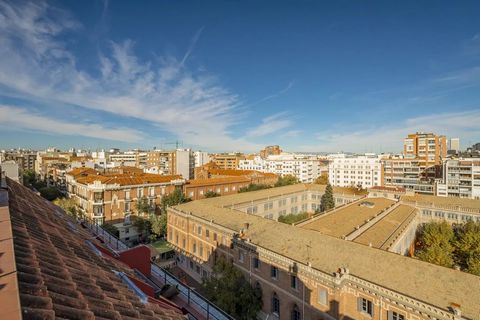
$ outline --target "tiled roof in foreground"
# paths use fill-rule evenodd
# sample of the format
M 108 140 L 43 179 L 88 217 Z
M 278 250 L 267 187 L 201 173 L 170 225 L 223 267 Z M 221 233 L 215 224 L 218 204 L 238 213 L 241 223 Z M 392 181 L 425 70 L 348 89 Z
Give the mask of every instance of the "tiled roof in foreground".
M 480 277 L 460 271 L 435 265 L 380 249 L 326 235 L 312 230 L 304 229 L 221 206 L 225 203 L 217 199 L 232 197 L 231 199 L 245 202 L 250 195 L 253 199 L 265 196 L 265 190 L 241 194 L 237 197 L 228 196 L 192 201 L 172 208 L 202 219 L 209 223 L 214 223 L 238 233 L 248 223 L 248 229 L 244 230 L 246 238 L 253 244 L 289 258 L 305 265 L 310 264 L 312 268 L 331 275 L 341 267 L 348 268 L 351 275 L 447 311 L 452 303 L 460 304 L 463 316 L 469 319 L 478 319 L 480 312 Z M 271 189 L 266 191 L 275 191 L 275 195 L 285 194 L 289 192 L 300 191 L 303 185 L 290 186 Z
M 63 214 L 60 209 L 19 184 L 7 179 L 8 196 L 4 186 L 0 193 L 0 269 L 0 319 L 67 319 L 185 319 L 180 311 L 168 303 L 152 299 L 142 300 L 114 273 L 119 271 L 131 279 L 139 280 L 128 266 L 98 250 L 101 246 L 93 237 Z

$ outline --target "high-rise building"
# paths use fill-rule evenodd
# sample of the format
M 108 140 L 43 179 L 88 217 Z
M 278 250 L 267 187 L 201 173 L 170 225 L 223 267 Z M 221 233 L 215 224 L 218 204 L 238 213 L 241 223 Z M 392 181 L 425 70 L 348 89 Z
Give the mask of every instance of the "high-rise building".
M 195 163 L 195 167 L 200 167 L 209 162 L 210 162 L 210 157 L 208 153 L 209 152 L 199 151 L 195 151 L 194 154 Z
M 457 152 L 460 151 L 460 139 L 458 138 L 451 138 L 449 142 L 449 150 L 452 150 Z
M 173 172 L 177 175 L 181 175 L 185 179 L 193 179 L 194 177 L 195 159 L 191 149 L 178 149 L 174 151 L 172 163 L 173 163 Z
M 268 157 L 270 155 L 279 155 L 282 153 L 282 149 L 277 145 L 272 145 L 274 146 L 268 146 L 264 149 L 260 151 L 260 157 L 264 159 Z
M 404 149 L 403 153 L 406 159 L 418 159 L 422 167 L 427 167 L 435 165 L 440 165 L 446 157 L 447 148 L 446 143 L 446 136 L 437 135 L 429 133 L 418 132 L 414 134 L 409 134 L 407 138 L 404 139 Z

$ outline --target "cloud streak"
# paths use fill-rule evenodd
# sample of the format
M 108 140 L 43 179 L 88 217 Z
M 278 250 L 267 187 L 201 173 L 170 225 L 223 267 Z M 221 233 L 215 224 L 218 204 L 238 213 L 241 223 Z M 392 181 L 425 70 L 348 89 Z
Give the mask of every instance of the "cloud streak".
M 293 124 L 291 120 L 284 117 L 287 115 L 283 112 L 264 118 L 261 124 L 256 127 L 252 128 L 247 132 L 247 136 L 252 137 L 259 137 L 269 135 L 280 131 L 289 127 Z
M 9 130 L 14 129 L 38 131 L 48 133 L 64 135 L 75 135 L 87 137 L 133 143 L 142 141 L 145 137 L 141 132 L 127 128 L 110 128 L 97 124 L 76 123 L 52 118 L 51 116 L 47 117 L 35 114 L 26 109 L 5 105 L 0 105 L 0 126 Z
M 94 111 L 103 111 L 119 117 L 140 119 L 144 121 L 146 126 L 156 126 L 193 145 L 215 150 L 234 146 L 240 150 L 255 150 L 260 146 L 242 138 L 232 137 L 229 128 L 239 122 L 238 109 L 242 106 L 242 102 L 237 95 L 222 87 L 214 76 L 205 73 L 195 74 L 187 70 L 184 66 L 204 28 L 198 30 L 181 62 L 169 56 L 160 58 L 159 62 L 141 61 L 134 53 L 134 42 L 130 40 L 119 42 L 110 42 L 110 50 L 99 54 L 95 76 L 79 68 L 74 54 L 68 50 L 60 36 L 78 29 L 80 24 L 71 22 L 69 15 L 45 4 L 27 3 L 23 6 L 17 6 L 6 2 L 0 4 L 0 87 L 0 96 L 19 97 L 28 101 L 60 104 L 67 108 L 80 107 Z

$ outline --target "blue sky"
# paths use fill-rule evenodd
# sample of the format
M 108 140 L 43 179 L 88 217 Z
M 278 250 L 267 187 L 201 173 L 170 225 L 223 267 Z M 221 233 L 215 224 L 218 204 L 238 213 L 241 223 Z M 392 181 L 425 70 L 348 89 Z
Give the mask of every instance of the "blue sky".
M 480 2 L 404 1 L 400 2 L 366 1 L 86 1 L 4 1 L 0 2 L 0 149 L 19 146 L 39 148 L 47 146 L 93 148 L 113 147 L 130 148 L 172 147 L 168 143 L 179 139 L 187 147 L 212 151 L 255 151 L 268 144 L 279 144 L 288 151 L 312 151 L 395 152 L 401 150 L 402 138 L 410 132 L 427 131 L 461 138 L 462 148 L 480 141 Z

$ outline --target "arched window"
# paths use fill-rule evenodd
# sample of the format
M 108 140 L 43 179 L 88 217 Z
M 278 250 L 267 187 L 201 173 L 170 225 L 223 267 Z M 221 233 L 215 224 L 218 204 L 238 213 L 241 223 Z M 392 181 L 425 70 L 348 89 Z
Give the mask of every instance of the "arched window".
M 274 291 L 272 298 L 272 313 L 280 317 L 280 301 L 276 293 Z
M 262 301 L 262 298 L 263 294 L 261 284 L 257 281 L 255 284 L 254 291 L 255 297 L 261 301 Z M 262 304 L 263 306 L 263 301 Z
M 301 320 L 301 314 L 297 306 L 298 305 L 294 305 L 292 310 L 291 319 L 292 320 Z

